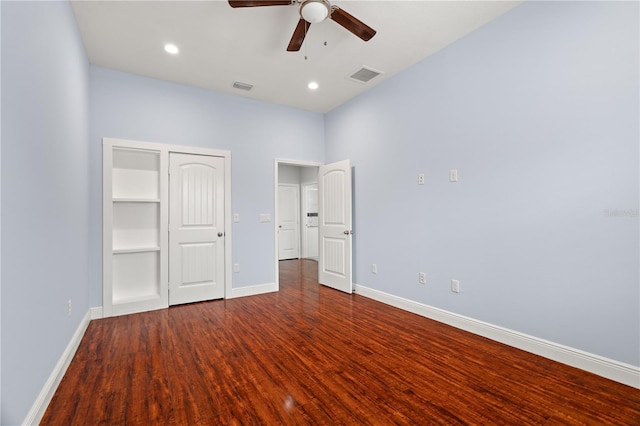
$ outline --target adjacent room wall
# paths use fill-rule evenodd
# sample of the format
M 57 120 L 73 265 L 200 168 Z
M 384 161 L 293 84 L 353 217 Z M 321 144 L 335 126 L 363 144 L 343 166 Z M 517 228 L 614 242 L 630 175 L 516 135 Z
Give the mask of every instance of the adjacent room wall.
M 90 70 L 91 94 L 91 135 L 89 143 L 91 176 L 90 250 L 91 306 L 102 306 L 102 266 L 101 262 L 102 240 L 102 197 L 101 193 L 102 137 L 107 137 L 231 150 L 232 154 L 232 212 L 240 214 L 241 222 L 233 224 L 233 263 L 240 264 L 240 273 L 233 273 L 233 288 L 275 283 L 274 223 L 259 223 L 259 214 L 268 212 L 274 220 L 274 158 L 285 158 L 303 161 L 323 162 L 324 120 L 323 115 L 186 86 L 175 84 L 92 66 Z
M 326 162 L 350 158 L 355 168 L 355 281 L 360 285 L 640 367 L 639 186 L 639 40 L 638 2 L 528 2 L 365 94 L 326 115 Z M 460 279 L 460 294 L 450 292 L 450 279 Z M 458 169 L 459 182 L 449 183 L 449 169 Z M 418 272 L 427 272 L 427 285 L 418 284 Z M 417 185 L 418 173 L 425 173 L 426 184 Z M 371 263 L 378 263 L 378 274 L 370 273 Z
M 25 418 L 89 308 L 87 255 L 88 239 L 89 174 L 88 157 L 88 64 L 69 2 L 2 2 L 1 31 L 2 77 L 2 161 L 1 168 L 2 218 L 2 295 L 1 306 L 2 415 L 0 423 L 4 425 L 19 425 Z M 72 315 L 67 315 L 67 300 L 72 300 Z

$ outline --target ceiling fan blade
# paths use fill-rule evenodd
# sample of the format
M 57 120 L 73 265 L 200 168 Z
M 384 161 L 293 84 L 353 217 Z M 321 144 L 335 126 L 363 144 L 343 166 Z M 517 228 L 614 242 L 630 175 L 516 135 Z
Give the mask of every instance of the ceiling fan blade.
M 332 9 L 330 16 L 332 20 L 336 22 L 355 35 L 365 41 L 370 40 L 376 33 L 376 31 L 342 9 L 335 6 Z
M 302 45 L 305 38 L 307 32 L 311 24 L 303 19 L 300 19 L 295 29 L 289 44 L 286 51 L 299 51 Z
M 232 8 L 251 7 L 272 6 L 289 5 L 293 4 L 291 0 L 229 0 L 228 3 Z

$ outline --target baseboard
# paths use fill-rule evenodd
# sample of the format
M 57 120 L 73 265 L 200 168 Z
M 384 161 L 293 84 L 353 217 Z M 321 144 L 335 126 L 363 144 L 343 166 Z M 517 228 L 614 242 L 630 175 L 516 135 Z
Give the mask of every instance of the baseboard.
M 86 312 L 65 350 L 58 361 L 35 402 L 31 408 L 22 424 L 25 425 L 34 425 L 39 424 L 57 388 L 74 356 L 79 345 L 90 322 L 91 316 L 90 310 Z
M 278 285 L 275 283 L 267 283 L 263 284 L 243 287 L 233 288 L 232 289 L 231 295 L 227 297 L 228 299 L 255 295 L 273 292 L 278 292 Z
M 93 307 L 89 309 L 90 315 L 90 319 L 92 320 L 101 319 L 104 317 L 103 314 L 103 307 Z
M 621 383 L 640 389 L 640 367 L 634 366 L 569 347 L 522 333 L 416 302 L 356 284 L 355 293 L 381 302 L 452 326 L 549 359 L 578 368 Z

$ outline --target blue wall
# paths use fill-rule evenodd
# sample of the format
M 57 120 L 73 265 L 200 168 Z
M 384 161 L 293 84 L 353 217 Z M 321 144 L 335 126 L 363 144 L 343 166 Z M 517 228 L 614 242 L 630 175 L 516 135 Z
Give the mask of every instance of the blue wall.
M 89 174 L 88 155 L 89 91 L 88 63 L 70 6 L 67 2 L 2 2 L 2 189 L 2 298 L 1 302 L 2 424 L 13 425 L 23 421 L 89 307 L 87 254 L 88 242 Z M 72 299 L 72 315 L 67 317 L 67 302 Z
M 639 186 L 639 33 L 638 2 L 531 2 L 522 5 L 326 116 L 326 162 L 350 157 L 355 167 L 355 280 L 358 284 L 640 367 Z M 459 170 L 458 183 L 448 183 L 448 169 Z M 460 279 L 461 293 L 450 292 L 450 279 Z M 427 272 L 428 285 L 418 285 L 418 271 Z M 417 173 L 426 173 L 426 185 L 417 186 Z M 370 274 L 371 263 L 378 263 L 378 275 Z
M 108 137 L 231 150 L 232 154 L 232 212 L 240 213 L 241 221 L 233 224 L 233 263 L 239 263 L 241 272 L 233 274 L 233 288 L 275 282 L 274 223 L 259 223 L 259 213 L 269 213 L 274 217 L 274 160 L 278 158 L 322 162 L 324 155 L 324 120 L 323 115 L 175 84 L 92 66 L 90 76 L 91 96 L 91 137 L 89 142 L 91 175 L 90 263 L 91 289 L 91 306 L 102 306 L 102 189 L 102 137 Z

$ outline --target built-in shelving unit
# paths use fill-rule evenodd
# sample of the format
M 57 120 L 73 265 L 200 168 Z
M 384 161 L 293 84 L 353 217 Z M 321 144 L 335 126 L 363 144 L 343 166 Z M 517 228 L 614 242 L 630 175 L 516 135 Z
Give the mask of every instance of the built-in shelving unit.
M 166 266 L 166 230 L 165 205 L 167 178 L 160 170 L 166 170 L 166 156 L 146 143 L 105 139 L 103 143 L 103 200 L 104 204 L 103 225 L 104 249 L 103 260 L 103 307 L 105 316 L 117 315 L 163 308 L 168 306 L 168 296 Z
M 225 257 L 214 266 L 224 272 L 223 279 L 218 278 L 218 282 L 224 286 L 224 295 L 231 294 L 231 187 L 231 152 L 211 149 L 107 138 L 103 138 L 103 317 L 109 317 L 165 308 L 169 307 L 169 206 L 169 163 L 173 155 L 182 155 L 218 157 L 217 164 L 224 158 L 224 177 L 220 179 L 224 187 L 218 201 L 223 207 L 223 213 L 218 213 L 223 219 L 223 225 L 218 224 L 218 232 L 222 232 L 224 237 L 220 245 Z M 187 279 L 198 273 L 198 262 L 179 262 L 181 252 L 176 249 L 172 251 L 177 266 L 185 268 Z M 185 303 L 175 298 L 177 291 L 173 293 L 175 303 Z

